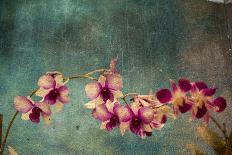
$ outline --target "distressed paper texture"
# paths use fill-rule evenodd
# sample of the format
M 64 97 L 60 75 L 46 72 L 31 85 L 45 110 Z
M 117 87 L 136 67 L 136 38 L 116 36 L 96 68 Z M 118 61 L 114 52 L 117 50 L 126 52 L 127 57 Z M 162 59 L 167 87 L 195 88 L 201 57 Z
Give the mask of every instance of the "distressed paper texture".
M 228 129 L 232 128 L 231 119 L 232 83 L 231 79 L 232 71 L 232 52 L 228 50 L 229 44 L 226 34 L 231 35 L 232 20 L 231 15 L 232 5 L 227 5 L 228 22 L 226 23 L 224 4 L 218 4 L 201 0 L 143 0 L 139 1 L 125 0 L 63 0 L 17 1 L 1 0 L 0 6 L 0 111 L 4 116 L 4 131 L 14 111 L 12 103 L 15 95 L 28 95 L 36 86 L 38 77 L 47 71 L 60 71 L 67 75 L 72 75 L 107 66 L 111 58 L 119 56 L 118 67 L 123 77 L 124 87 L 123 92 L 132 92 L 147 93 L 151 88 L 155 91 L 162 87 L 169 87 L 169 79 L 176 80 L 181 77 L 186 77 L 192 80 L 204 80 L 210 85 L 218 86 L 218 94 L 222 94 L 228 101 L 228 106 L 225 112 L 217 115 L 217 119 L 227 124 Z M 52 125 L 48 126 L 42 123 L 38 125 L 22 121 L 18 116 L 8 140 L 8 144 L 17 150 L 18 154 L 111 154 L 115 155 L 132 154 L 137 155 L 144 154 L 191 154 L 184 146 L 188 143 L 196 143 L 201 145 L 209 154 L 213 154 L 213 150 L 198 137 L 195 130 L 201 121 L 189 122 L 187 114 L 174 121 L 169 121 L 161 131 L 155 131 L 153 136 L 144 140 L 127 132 L 122 138 L 118 130 L 108 133 L 99 129 L 99 124 L 91 116 L 91 112 L 82 106 L 87 102 L 84 92 L 84 87 L 88 80 L 80 79 L 69 83 L 71 102 L 61 112 L 54 115 Z M 215 125 L 211 123 L 210 127 L 219 133 Z

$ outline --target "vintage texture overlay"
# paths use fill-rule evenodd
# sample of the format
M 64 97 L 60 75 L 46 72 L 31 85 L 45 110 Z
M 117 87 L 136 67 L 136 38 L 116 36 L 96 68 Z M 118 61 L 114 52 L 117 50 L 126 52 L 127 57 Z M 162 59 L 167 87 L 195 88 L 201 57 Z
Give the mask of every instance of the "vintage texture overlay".
M 219 87 L 218 94 L 222 94 L 228 101 L 228 106 L 225 112 L 217 115 L 217 119 L 227 124 L 228 129 L 232 128 L 231 119 L 232 83 L 231 79 L 232 71 L 232 52 L 228 50 L 231 45 L 226 35 L 231 35 L 232 17 L 232 6 L 228 4 L 226 12 L 224 4 L 218 4 L 201 0 L 140 0 L 98 0 L 80 0 L 76 1 L 68 0 L 14 1 L 2 0 L 0 6 L 0 111 L 4 116 L 4 131 L 7 123 L 14 112 L 13 99 L 16 95 L 25 95 L 35 88 L 38 77 L 48 71 L 60 71 L 67 75 L 82 73 L 96 68 L 96 66 L 102 67 L 107 66 L 111 58 L 118 56 L 118 68 L 124 79 L 124 91 L 147 93 L 152 86 L 153 91 L 165 86 L 169 88 L 169 79 L 176 80 L 182 76 L 193 80 L 204 80 L 210 85 Z M 213 149 L 203 142 L 196 133 L 196 128 L 201 121 L 189 122 L 188 117 L 183 116 L 175 121 L 169 121 L 162 131 L 154 131 L 154 135 L 144 140 L 127 132 L 122 138 L 117 129 L 111 133 L 99 129 L 99 124 L 90 116 L 91 112 L 83 108 L 83 104 L 87 102 L 83 88 L 88 81 L 83 79 L 78 81 L 69 83 L 71 103 L 66 106 L 62 112 L 55 115 L 52 126 L 41 124 L 37 125 L 22 121 L 18 116 L 7 143 L 14 147 L 19 154 L 170 154 L 191 153 L 185 146 L 189 143 L 196 143 L 209 153 L 213 154 Z M 216 126 L 211 124 L 211 128 L 220 133 Z

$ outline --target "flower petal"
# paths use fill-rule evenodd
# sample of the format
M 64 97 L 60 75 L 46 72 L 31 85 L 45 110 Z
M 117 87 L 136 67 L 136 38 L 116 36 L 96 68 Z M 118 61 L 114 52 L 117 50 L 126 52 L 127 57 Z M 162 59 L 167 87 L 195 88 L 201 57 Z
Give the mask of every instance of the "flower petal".
M 101 88 L 102 88 L 100 83 L 96 82 L 92 82 L 94 83 L 90 83 L 86 85 L 85 90 L 87 97 L 92 100 L 93 99 L 97 98 L 98 97 L 100 92 L 101 92 Z
M 209 87 L 203 82 L 201 81 L 193 83 L 196 85 L 199 90 L 205 89 Z
M 216 92 L 216 88 L 205 88 L 207 89 L 203 89 L 202 92 L 205 96 L 213 96 Z
M 99 119 L 97 120 L 105 121 L 110 119 L 112 115 L 107 109 L 107 107 L 103 104 L 101 104 L 97 106 L 96 107 L 93 111 L 93 114 L 94 118 Z
M 57 113 L 58 112 L 62 110 L 64 104 L 62 102 L 58 101 L 57 101 L 55 105 L 55 109 Z
M 55 87 L 56 82 L 55 81 L 53 77 L 51 75 L 47 74 L 42 76 L 41 76 L 38 81 L 38 86 L 40 87 L 44 87 L 42 88 L 47 89 Z
M 27 97 L 23 96 L 16 96 L 14 99 L 14 106 L 16 110 L 20 112 L 25 113 L 31 110 L 33 107 L 32 103 Z
M 55 80 L 56 88 L 58 88 L 64 85 L 65 84 L 64 81 L 64 75 L 62 74 L 57 74 L 57 76 L 56 74 L 54 78 Z
M 51 120 L 51 116 L 44 114 L 42 114 L 43 119 L 45 124 L 50 125 L 52 121 Z
M 140 108 L 138 112 L 138 116 L 143 120 L 143 122 L 147 124 L 151 122 L 154 118 L 154 113 L 153 109 L 152 109 L 148 107 L 143 107 L 141 108 Z
M 206 105 L 202 105 L 201 109 L 200 107 L 198 107 L 196 115 L 196 119 L 197 117 L 198 119 L 203 117 L 206 113 L 207 112 L 207 108 L 204 106 Z
M 133 113 L 129 106 L 128 105 L 122 106 L 118 104 L 114 107 L 113 111 L 118 117 L 121 123 L 122 122 L 128 122 L 132 117 Z
M 39 117 L 33 113 L 30 113 L 29 116 L 30 120 L 34 123 L 39 123 L 40 121 L 40 117 Z
M 83 106 L 86 106 L 84 107 L 88 109 L 92 109 L 96 108 L 97 105 L 104 103 L 104 102 L 101 97 L 99 97 L 95 99 L 90 101 Z
M 226 101 L 223 97 L 219 97 L 217 98 L 213 101 L 213 105 L 218 107 L 218 108 L 217 112 L 221 112 L 225 110 L 223 109 L 225 109 L 227 105 Z
M 122 78 L 120 74 L 110 74 L 106 76 L 106 86 L 111 89 L 116 90 L 121 90 L 122 88 Z
M 117 99 L 122 98 L 123 97 L 123 93 L 122 92 L 118 90 L 119 91 L 112 91 L 113 93 L 114 98 Z
M 108 101 L 105 103 L 105 107 L 106 106 L 108 111 L 112 113 L 113 113 L 114 106 L 118 105 L 120 103 L 116 102 L 111 102 L 110 100 L 106 100 Z
M 33 111 L 31 110 L 26 113 L 22 113 L 21 118 L 23 120 L 29 120 L 30 119 L 29 116 L 29 114 Z
M 192 106 L 191 104 L 187 103 L 184 102 L 183 104 L 178 106 L 180 112 L 183 113 L 184 113 L 190 110 Z
M 64 104 L 69 102 L 70 100 L 69 95 L 68 97 L 69 92 L 68 88 L 66 86 L 62 86 L 58 89 L 60 96 L 58 97 L 61 102 L 64 103 Z
M 180 79 L 178 82 L 178 84 L 180 88 L 183 92 L 186 92 L 190 90 L 191 88 L 191 84 L 189 80 L 185 79 Z
M 44 97 L 51 91 L 49 90 L 52 90 L 52 88 L 50 89 L 45 89 L 41 87 L 35 92 L 36 97 L 37 96 Z
M 35 106 L 41 109 L 43 111 L 41 112 L 47 115 L 51 115 L 51 112 L 50 105 L 44 102 L 37 102 L 36 101 Z
M 152 132 L 152 126 L 151 128 L 150 124 L 143 124 L 142 127 L 144 131 L 148 132 Z
M 132 102 L 130 107 L 133 113 L 133 115 L 136 115 L 137 117 L 138 113 L 138 112 L 140 108 L 141 107 L 139 102 Z
M 152 128 L 154 128 L 158 130 L 161 130 L 164 125 L 165 124 L 161 123 L 157 120 L 153 120 L 150 124 Z
M 100 76 L 98 80 L 98 81 L 102 87 L 105 87 L 106 77 L 101 75 Z
M 156 95 L 157 99 L 162 103 L 166 103 L 170 101 L 172 97 L 172 96 L 171 92 L 167 89 L 162 89 L 160 90 L 156 93 Z
M 176 92 L 178 88 L 177 87 L 176 83 L 172 80 L 170 78 L 170 81 L 173 92 Z
M 126 131 L 129 127 L 129 121 L 127 122 L 121 122 L 119 126 L 119 128 L 121 135 L 124 135 Z

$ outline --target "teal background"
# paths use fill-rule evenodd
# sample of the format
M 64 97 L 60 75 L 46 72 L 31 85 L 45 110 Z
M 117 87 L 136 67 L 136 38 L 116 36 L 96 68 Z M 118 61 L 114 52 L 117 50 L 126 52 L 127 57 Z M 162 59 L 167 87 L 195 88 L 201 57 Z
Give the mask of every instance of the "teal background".
M 192 80 L 204 80 L 210 85 L 218 86 L 218 95 L 223 95 L 230 103 L 232 94 L 231 68 L 232 62 L 232 52 L 228 50 L 229 44 L 225 35 L 227 28 L 224 12 L 224 5 L 207 2 L 203 0 L 76 0 L 23 0 L 1 0 L 0 5 L 0 111 L 4 116 L 4 131 L 15 110 L 12 104 L 15 96 L 20 95 L 28 95 L 37 85 L 38 78 L 47 71 L 61 71 L 67 76 L 79 73 L 83 73 L 98 68 L 108 67 L 110 59 L 119 56 L 118 68 L 123 77 L 124 87 L 123 92 L 136 92 L 146 94 L 151 88 L 155 91 L 163 87 L 169 87 L 169 79 L 176 80 L 181 77 L 186 77 Z M 195 142 L 210 154 L 214 151 L 198 137 L 195 131 L 196 127 L 202 121 L 188 122 L 190 114 L 181 115 L 176 121 L 169 120 L 161 131 L 154 131 L 151 138 L 142 139 L 128 132 L 122 137 L 117 129 L 110 133 L 99 129 L 100 123 L 92 118 L 90 110 L 84 109 L 83 105 L 88 101 L 84 92 L 84 86 L 90 81 L 86 79 L 72 80 L 68 85 L 70 92 L 71 101 L 61 112 L 54 115 L 52 125 L 48 126 L 42 123 L 37 125 L 27 121 L 21 121 L 20 117 L 17 118 L 9 136 L 7 144 L 14 147 L 19 154 L 83 154 L 90 155 L 113 154 L 117 155 L 128 154 L 138 155 L 143 154 L 191 154 L 184 145 Z M 229 102 L 228 107 L 224 113 L 215 115 L 218 120 L 227 123 L 227 127 L 231 130 L 231 107 Z M 231 35 L 231 20 L 228 20 L 229 28 L 229 35 Z M 212 123 L 210 127 L 218 131 Z M 227 5 L 230 10 L 231 5 Z

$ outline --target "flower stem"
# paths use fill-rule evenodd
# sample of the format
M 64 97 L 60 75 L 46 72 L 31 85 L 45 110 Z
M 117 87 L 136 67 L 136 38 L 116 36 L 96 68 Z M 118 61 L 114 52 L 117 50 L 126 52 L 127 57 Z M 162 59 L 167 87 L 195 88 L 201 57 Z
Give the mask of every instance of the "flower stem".
M 224 137 L 227 141 L 228 138 L 225 126 L 225 124 L 223 128 L 220 124 L 219 124 L 215 118 L 210 115 L 209 117 L 211 118 L 211 119 L 216 125 L 223 134 Z
M 0 144 L 2 141 L 2 129 L 3 125 L 2 127 L 3 121 L 3 116 L 4 115 L 0 114 Z M 1 145 L 0 148 L 1 150 Z
M 126 94 L 122 97 L 120 98 L 124 99 L 129 96 L 137 96 L 139 94 L 137 93 L 128 93 Z
M 106 70 L 108 69 L 97 69 L 92 71 L 91 71 L 87 73 L 80 75 L 79 75 L 68 77 L 68 79 L 82 78 L 89 78 L 89 79 L 97 81 L 98 80 L 90 75 L 100 72 L 108 71 Z
M 8 136 L 11 128 L 13 124 L 15 119 L 19 112 L 17 111 L 16 111 L 11 120 L 7 128 L 7 130 L 4 138 L 1 145 L 1 150 L 0 154 L 2 155 L 4 151 L 4 149 L 7 139 Z
M 13 124 L 15 119 L 19 112 L 17 111 L 16 111 L 11 119 L 10 123 L 8 125 L 6 133 L 4 137 L 3 141 L 1 141 L 1 145 L 0 149 L 1 147 L 0 154 L 1 155 L 2 155 L 4 151 L 5 146 L 7 141 L 8 136 L 10 132 L 10 130 Z M 36 89 L 32 91 L 29 96 L 31 97 L 35 94 L 38 89 Z

